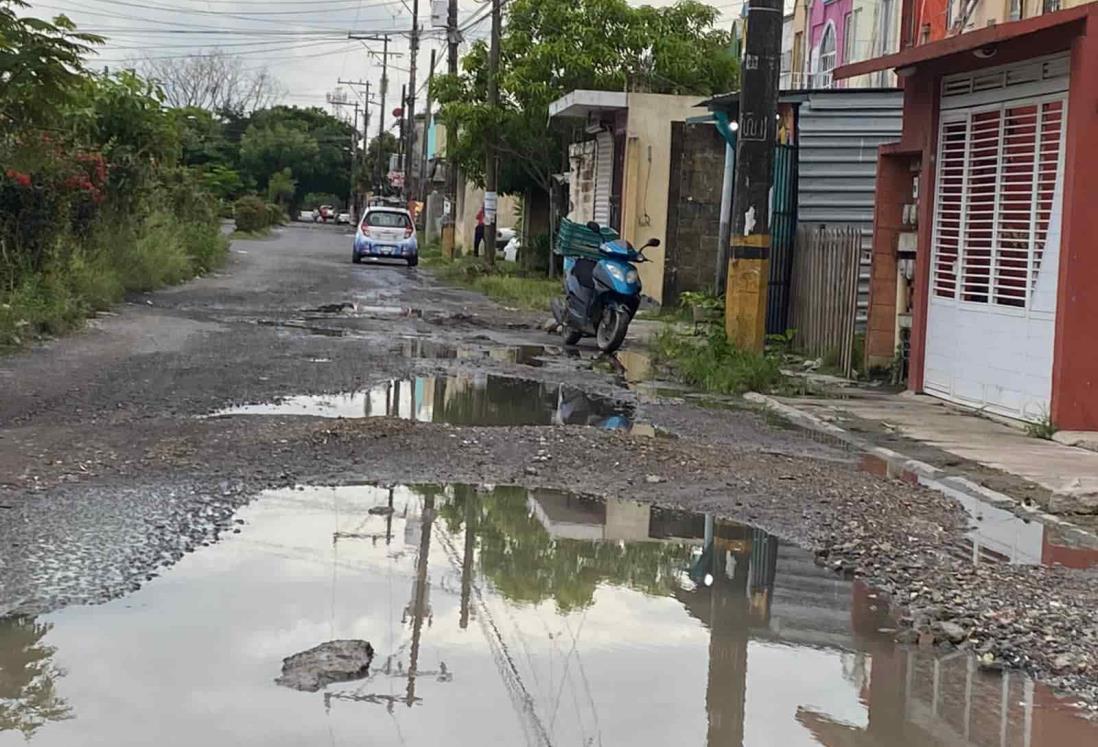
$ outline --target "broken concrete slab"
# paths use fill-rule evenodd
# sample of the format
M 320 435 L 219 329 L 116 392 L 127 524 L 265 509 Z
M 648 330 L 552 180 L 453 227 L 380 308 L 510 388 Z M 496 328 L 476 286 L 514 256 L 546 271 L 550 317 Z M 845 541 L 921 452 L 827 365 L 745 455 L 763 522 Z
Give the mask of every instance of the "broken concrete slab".
M 282 673 L 275 681 L 279 685 L 306 692 L 315 692 L 333 683 L 353 681 L 367 677 L 374 652 L 370 643 L 362 640 L 338 640 L 326 643 L 284 659 Z
M 1098 478 L 1086 479 L 1076 478 L 1062 489 L 1054 492 L 1050 499 L 1049 510 L 1058 514 L 1082 514 L 1091 515 L 1098 514 Z
M 1098 432 L 1090 431 L 1060 431 L 1053 435 L 1053 440 L 1064 445 L 1085 449 L 1092 451 L 1098 452 Z

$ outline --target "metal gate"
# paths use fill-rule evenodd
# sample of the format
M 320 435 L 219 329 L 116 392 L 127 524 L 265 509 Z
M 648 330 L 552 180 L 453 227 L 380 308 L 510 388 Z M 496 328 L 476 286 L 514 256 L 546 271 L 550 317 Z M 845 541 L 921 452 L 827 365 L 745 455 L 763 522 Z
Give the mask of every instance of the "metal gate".
M 771 244 L 770 269 L 766 323 L 766 334 L 783 334 L 788 328 L 790 293 L 795 239 L 797 223 L 797 150 L 795 145 L 780 144 L 775 147 L 773 171 L 773 188 L 770 221 Z

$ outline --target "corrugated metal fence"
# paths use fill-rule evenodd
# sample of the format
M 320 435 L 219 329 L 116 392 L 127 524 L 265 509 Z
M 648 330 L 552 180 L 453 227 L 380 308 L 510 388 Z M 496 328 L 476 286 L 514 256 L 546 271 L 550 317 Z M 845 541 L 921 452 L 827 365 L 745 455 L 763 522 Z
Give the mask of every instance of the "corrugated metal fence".
M 844 375 L 851 376 L 857 362 L 854 358 L 855 320 L 858 310 L 858 294 L 861 245 L 861 231 L 858 227 L 836 228 L 816 228 L 800 227 L 797 232 L 791 294 L 790 327 L 796 330 L 794 347 L 811 356 L 835 359 Z
M 867 316 L 877 155 L 879 146 L 899 139 L 902 123 L 902 92 L 874 89 L 847 89 L 840 91 L 818 91 L 806 93 L 798 108 L 799 171 L 798 176 L 798 223 L 807 227 L 856 225 L 861 231 L 861 269 L 858 292 L 858 326 L 863 329 Z

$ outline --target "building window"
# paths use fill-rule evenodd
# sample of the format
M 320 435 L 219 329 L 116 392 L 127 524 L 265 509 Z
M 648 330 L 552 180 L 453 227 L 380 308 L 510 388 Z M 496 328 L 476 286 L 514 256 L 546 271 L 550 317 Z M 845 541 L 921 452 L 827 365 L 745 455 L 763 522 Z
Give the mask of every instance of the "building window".
M 1008 20 L 1012 21 L 1021 19 L 1023 14 L 1023 0 L 1009 0 L 1008 5 Z
M 1043 13 L 1050 13 L 1055 12 L 1060 10 L 1062 5 L 1061 0 L 1044 0 L 1043 5 Z
M 795 32 L 792 52 L 791 71 L 795 74 L 799 74 L 803 72 L 803 32 Z
M 858 9 L 850 13 L 845 14 L 844 21 L 844 39 L 843 58 L 842 63 L 847 64 L 858 60 L 857 45 L 857 30 L 859 22 L 861 10 Z
M 943 117 L 940 134 L 932 268 L 932 291 L 936 297 L 969 303 L 1029 309 L 1052 224 L 1057 180 L 1062 167 L 1062 149 L 1065 118 L 1065 98 L 1055 97 L 1029 103 L 1012 102 L 968 112 L 955 112 Z
M 832 81 L 832 72 L 837 65 L 836 33 L 834 25 L 830 23 L 826 26 L 820 43 L 814 87 L 821 88 L 830 88 Z

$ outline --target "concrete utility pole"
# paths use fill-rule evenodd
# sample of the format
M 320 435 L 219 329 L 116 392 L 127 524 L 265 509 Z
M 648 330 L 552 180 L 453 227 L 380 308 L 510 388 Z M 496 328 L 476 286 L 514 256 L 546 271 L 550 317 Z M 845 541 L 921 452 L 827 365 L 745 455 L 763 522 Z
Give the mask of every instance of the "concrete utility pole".
M 428 149 L 429 142 L 428 131 L 431 124 L 431 112 L 433 101 L 433 81 L 437 55 L 437 50 L 431 49 L 430 66 L 427 83 L 426 102 L 424 113 L 424 135 L 420 150 L 421 158 L 419 171 L 417 175 L 417 179 L 419 186 L 419 195 L 425 203 L 424 210 L 426 210 L 426 200 L 428 195 L 427 180 L 427 163 L 429 154 Z
M 760 351 L 764 348 L 771 239 L 769 223 L 769 200 L 772 183 L 772 168 L 776 129 L 783 0 L 749 0 L 747 22 L 748 30 L 741 67 L 740 108 L 732 215 L 731 258 L 727 274 L 726 313 L 726 333 L 732 343 L 749 350 Z
M 389 48 L 390 34 L 355 34 L 348 34 L 349 39 L 364 41 L 379 41 L 383 43 L 383 50 L 381 54 L 382 66 L 382 73 L 380 97 L 380 111 L 378 133 L 378 146 L 377 185 L 380 190 L 385 184 L 386 167 L 381 156 L 381 140 L 385 131 L 386 111 L 386 96 L 388 89 L 388 61 L 391 56 L 400 56 L 400 53 L 390 52 Z M 367 52 L 376 57 L 377 53 L 367 48 Z
M 499 92 L 498 88 L 501 26 L 501 0 L 492 0 L 492 19 L 487 98 L 487 102 L 492 120 L 492 131 L 488 134 L 486 164 L 484 215 L 485 255 L 488 266 L 494 265 L 496 252 L 498 197 L 498 173 L 497 140 L 499 135 L 495 120 L 499 104 Z
M 413 155 L 416 151 L 415 104 L 417 89 L 417 62 L 420 43 L 419 16 L 419 0 L 412 0 L 412 29 L 410 39 L 410 59 L 408 92 L 408 99 L 401 102 L 405 110 L 407 124 L 404 169 L 404 181 L 405 195 L 413 198 L 418 194 L 414 171 L 412 167 Z
M 365 162 L 366 149 L 366 144 L 369 136 L 370 116 L 370 107 L 371 103 L 370 92 L 371 85 L 369 81 L 356 81 L 344 80 L 341 78 L 337 80 L 340 85 L 345 85 L 355 88 L 364 88 L 363 121 L 363 126 L 361 132 L 362 151 L 363 155 L 362 158 Z M 354 192 L 356 170 L 353 163 L 352 168 L 352 193 L 358 196 Z M 357 104 L 356 102 L 355 126 L 357 135 Z M 358 210 L 352 210 L 353 215 L 357 220 Z M 358 206 L 352 205 L 353 208 Z
M 441 240 L 443 257 L 454 258 L 458 179 L 458 171 L 452 158 L 453 146 L 457 133 L 447 128 L 446 136 L 447 180 L 445 201 L 449 209 L 444 211 Z M 458 73 L 458 48 L 460 41 L 460 33 L 458 27 L 458 0 L 449 0 L 447 31 L 448 47 L 448 74 L 455 77 Z

